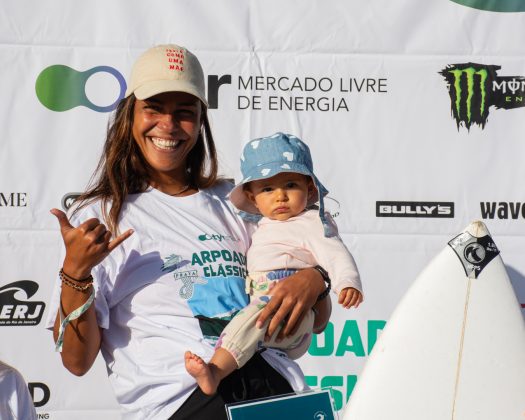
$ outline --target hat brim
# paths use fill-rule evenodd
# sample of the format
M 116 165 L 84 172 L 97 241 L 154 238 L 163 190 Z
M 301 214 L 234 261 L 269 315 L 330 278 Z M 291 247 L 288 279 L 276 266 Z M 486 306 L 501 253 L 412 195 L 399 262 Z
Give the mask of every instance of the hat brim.
M 138 87 L 133 91 L 127 91 L 125 95 L 127 97 L 133 93 L 138 100 L 143 100 L 162 93 L 169 92 L 182 92 L 190 94 L 196 97 L 208 108 L 208 104 L 206 98 L 202 97 L 197 90 L 186 81 L 176 80 L 161 80 L 159 81 L 154 81 L 146 83 Z
M 234 186 L 229 195 L 229 198 L 233 205 L 238 209 L 245 212 L 256 215 L 260 213 L 256 206 L 250 201 L 244 191 L 244 185 L 250 182 L 270 178 L 281 173 L 298 173 L 311 177 L 317 193 L 308 201 L 307 205 L 309 206 L 318 202 L 321 198 L 325 196 L 328 192 L 318 179 L 305 165 L 291 162 L 287 163 L 285 169 L 282 162 L 271 164 L 266 164 L 261 167 L 261 171 L 267 172 L 264 176 L 263 173 L 246 177 Z

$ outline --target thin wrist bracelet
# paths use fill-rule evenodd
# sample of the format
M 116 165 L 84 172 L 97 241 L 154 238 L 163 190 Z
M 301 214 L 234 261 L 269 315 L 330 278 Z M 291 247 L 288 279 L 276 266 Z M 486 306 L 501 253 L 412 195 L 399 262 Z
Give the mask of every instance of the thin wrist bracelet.
M 327 286 L 325 290 L 317 297 L 317 301 L 315 302 L 318 302 L 326 298 L 328 295 L 331 289 L 331 281 L 328 274 L 325 269 L 318 265 L 313 267 L 315 269 L 320 273 Z
M 93 278 L 90 274 L 90 281 L 88 282 L 83 281 L 78 284 L 71 280 L 63 271 L 64 270 L 60 270 L 59 274 L 60 280 L 61 278 L 62 283 L 78 291 L 83 292 L 87 291 L 92 285 L 93 283 Z
M 62 277 L 62 283 L 76 290 L 81 292 L 85 292 L 92 286 L 93 282 L 86 283 L 85 285 L 81 286 L 78 285 L 64 277 L 63 279 Z
M 93 278 L 91 274 L 90 275 L 86 277 L 81 279 L 77 279 L 71 276 L 64 272 L 63 268 L 61 268 L 59 273 L 62 280 L 64 277 L 70 280 L 80 283 L 84 283 L 91 282 L 93 281 Z

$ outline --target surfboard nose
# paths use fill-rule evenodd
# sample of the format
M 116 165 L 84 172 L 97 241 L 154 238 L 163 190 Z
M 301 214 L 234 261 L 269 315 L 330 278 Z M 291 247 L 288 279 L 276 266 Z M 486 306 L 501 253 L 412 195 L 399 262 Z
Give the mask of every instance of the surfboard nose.
M 490 236 L 490 232 L 488 230 L 486 226 L 482 221 L 478 220 L 474 221 L 465 228 L 464 232 L 466 232 L 470 233 L 473 237 L 480 238 L 484 236 Z

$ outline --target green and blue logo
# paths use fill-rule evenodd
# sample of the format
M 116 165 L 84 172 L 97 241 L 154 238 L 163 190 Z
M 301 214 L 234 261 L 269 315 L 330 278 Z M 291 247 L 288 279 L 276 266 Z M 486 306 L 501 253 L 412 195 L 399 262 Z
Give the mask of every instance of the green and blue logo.
M 35 86 L 36 94 L 40 102 L 47 108 L 53 111 L 60 112 L 67 111 L 78 106 L 83 106 L 98 112 L 109 112 L 115 109 L 118 103 L 124 96 L 126 89 L 126 83 L 124 78 L 118 70 L 108 66 L 98 66 L 82 72 L 76 70 L 66 65 L 53 65 L 43 70 L 39 75 L 36 81 Z M 101 72 L 110 74 L 117 80 L 120 89 L 118 96 L 114 102 L 108 105 L 98 105 L 93 103 L 88 97 L 86 93 L 86 84 L 89 78 L 94 75 Z
M 486 11 L 499 12 L 525 12 L 525 0 L 450 0 L 456 3 L 464 6 Z

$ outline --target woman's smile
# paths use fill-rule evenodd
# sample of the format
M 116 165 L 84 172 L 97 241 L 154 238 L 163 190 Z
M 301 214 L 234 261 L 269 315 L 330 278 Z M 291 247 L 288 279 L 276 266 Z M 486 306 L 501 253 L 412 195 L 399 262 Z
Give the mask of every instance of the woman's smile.
M 170 151 L 175 150 L 180 142 L 180 140 L 173 140 L 157 137 L 150 137 L 150 139 L 156 147 L 162 151 Z

